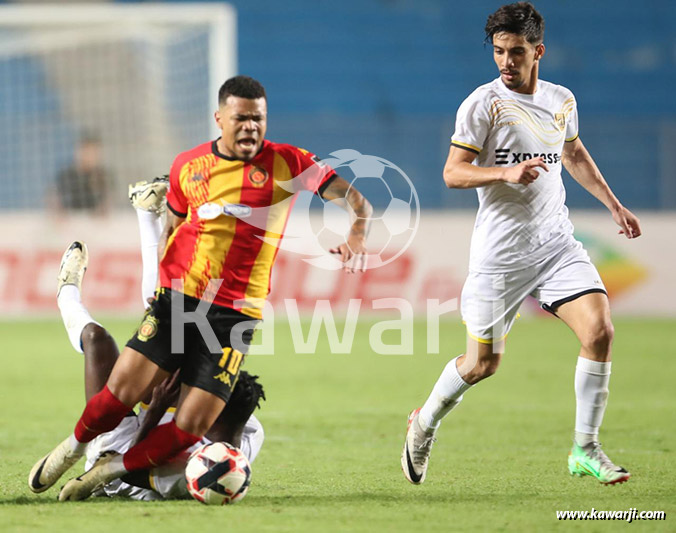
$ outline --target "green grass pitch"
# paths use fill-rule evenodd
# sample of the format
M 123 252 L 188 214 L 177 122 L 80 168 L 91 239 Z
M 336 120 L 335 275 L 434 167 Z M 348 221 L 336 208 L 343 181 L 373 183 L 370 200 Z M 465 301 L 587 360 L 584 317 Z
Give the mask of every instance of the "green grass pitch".
M 556 519 L 555 510 L 666 510 L 666 521 L 625 523 L 587 522 L 576 525 L 592 532 L 612 529 L 676 531 L 676 359 L 675 320 L 617 320 L 610 400 L 601 437 L 608 454 L 634 474 L 628 484 L 605 488 L 590 478 L 570 478 L 565 462 L 571 439 L 574 414 L 573 375 L 578 346 L 571 332 L 555 319 L 518 320 L 509 338 L 506 357 L 498 374 L 467 393 L 463 404 L 443 422 L 433 454 L 426 484 L 412 487 L 402 476 L 399 459 L 408 411 L 422 403 L 447 360 L 464 350 L 464 332 L 458 323 L 442 323 L 442 355 L 426 355 L 425 324 L 415 325 L 416 356 L 374 355 L 368 344 L 369 321 L 359 325 L 352 355 L 330 355 L 325 343 L 312 355 L 294 355 L 287 325 L 280 322 L 276 330 L 276 355 L 249 357 L 244 368 L 260 375 L 269 399 L 258 414 L 266 430 L 266 442 L 253 468 L 252 487 L 245 501 L 233 507 L 210 508 L 193 501 L 151 503 L 97 499 L 68 504 L 56 503 L 56 488 L 38 496 L 29 492 L 25 481 L 31 464 L 69 433 L 83 406 L 82 360 L 70 348 L 61 324 L 56 321 L 0 322 L 2 350 L 0 429 L 0 531 L 146 531 L 395 531 L 546 531 L 564 526 Z M 122 344 L 136 326 L 134 321 L 111 320 L 105 323 Z

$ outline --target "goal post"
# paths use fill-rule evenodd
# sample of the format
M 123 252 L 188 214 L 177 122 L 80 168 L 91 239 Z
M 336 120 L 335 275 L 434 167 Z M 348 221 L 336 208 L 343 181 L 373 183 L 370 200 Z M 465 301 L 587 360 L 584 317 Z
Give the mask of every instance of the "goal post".
M 75 4 L 0 5 L 0 159 L 5 167 L 0 172 L 0 209 L 38 209 L 46 206 L 49 189 L 54 187 L 58 170 L 72 163 L 79 138 L 87 131 L 100 139 L 103 162 L 114 184 L 114 205 L 124 201 L 124 184 L 168 172 L 173 157 L 179 152 L 215 136 L 217 130 L 212 117 L 217 101 L 217 91 L 224 80 L 237 72 L 237 26 L 235 9 L 228 4 L 219 3 L 159 4 Z

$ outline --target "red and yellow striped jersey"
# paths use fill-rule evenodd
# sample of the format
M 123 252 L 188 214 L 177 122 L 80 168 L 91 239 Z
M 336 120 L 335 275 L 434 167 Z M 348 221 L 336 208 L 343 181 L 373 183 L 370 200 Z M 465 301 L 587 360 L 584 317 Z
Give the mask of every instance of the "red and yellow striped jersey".
M 261 239 L 268 238 L 273 241 L 282 237 L 293 202 L 294 191 L 307 190 L 317 193 L 336 175 L 332 169 L 321 164 L 313 154 L 290 145 L 273 143 L 266 140 L 255 158 L 247 162 L 229 158 L 218 151 L 216 141 L 205 143 L 179 155 L 172 164 L 167 205 L 176 216 L 187 217 L 170 237 L 160 265 L 160 286 L 170 288 L 173 280 L 179 280 L 186 295 L 202 298 L 210 280 L 223 280 L 213 299 L 214 304 L 235 309 L 255 318 L 262 318 L 262 305 L 270 290 L 270 278 L 278 247 Z M 252 212 L 256 220 L 246 218 Z M 246 301 L 245 305 L 234 303 Z

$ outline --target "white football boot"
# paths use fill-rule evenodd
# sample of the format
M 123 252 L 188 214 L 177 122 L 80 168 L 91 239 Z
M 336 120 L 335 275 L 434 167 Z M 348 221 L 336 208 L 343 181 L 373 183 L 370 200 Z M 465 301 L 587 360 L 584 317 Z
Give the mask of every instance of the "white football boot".
M 60 477 L 78 461 L 82 457 L 83 453 L 75 452 L 71 449 L 69 437 L 58 445 L 55 449 L 37 462 L 30 471 L 28 482 L 31 491 L 38 493 L 44 492 L 56 483 Z
M 57 278 L 57 298 L 64 285 L 75 285 L 80 291 L 82 282 L 88 263 L 88 250 L 86 244 L 81 241 L 74 241 L 66 250 L 63 254 Z
M 430 455 L 433 444 L 436 440 L 435 435 L 436 431 L 426 431 L 421 428 L 419 422 L 419 416 L 420 408 L 413 410 L 409 415 L 406 437 L 401 458 L 401 463 L 404 474 L 408 481 L 414 484 L 422 484 L 425 479 Z
M 170 183 L 167 175 L 155 178 L 151 181 L 144 180 L 129 185 L 128 194 L 131 204 L 134 208 L 160 215 L 166 210 L 166 194 Z
M 96 492 L 104 487 L 109 482 L 120 477 L 119 472 L 111 467 L 110 463 L 114 458 L 119 457 L 120 453 L 113 451 L 108 451 L 101 454 L 93 465 L 91 469 L 79 476 L 68 481 L 61 490 L 58 497 L 59 501 L 77 501 L 86 499 Z

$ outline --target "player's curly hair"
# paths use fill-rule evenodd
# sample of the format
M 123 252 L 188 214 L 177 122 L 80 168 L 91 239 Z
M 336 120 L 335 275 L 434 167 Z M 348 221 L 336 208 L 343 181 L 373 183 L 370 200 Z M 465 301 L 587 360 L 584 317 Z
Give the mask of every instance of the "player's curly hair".
M 218 97 L 219 106 L 225 105 L 226 101 L 229 96 L 233 96 L 250 99 L 266 98 L 266 93 L 262 84 L 258 81 L 248 76 L 239 75 L 229 79 L 220 87 Z
M 264 389 L 258 381 L 259 376 L 251 375 L 245 371 L 241 371 L 230 398 L 219 418 L 224 424 L 242 424 L 247 421 L 256 408 L 260 408 L 260 400 L 266 400 Z
M 544 19 L 541 15 L 530 2 L 519 2 L 502 6 L 488 17 L 485 29 L 486 36 L 485 41 L 488 44 L 492 44 L 493 35 L 501 33 L 510 33 L 523 36 L 531 44 L 536 45 L 543 42 L 545 25 Z

